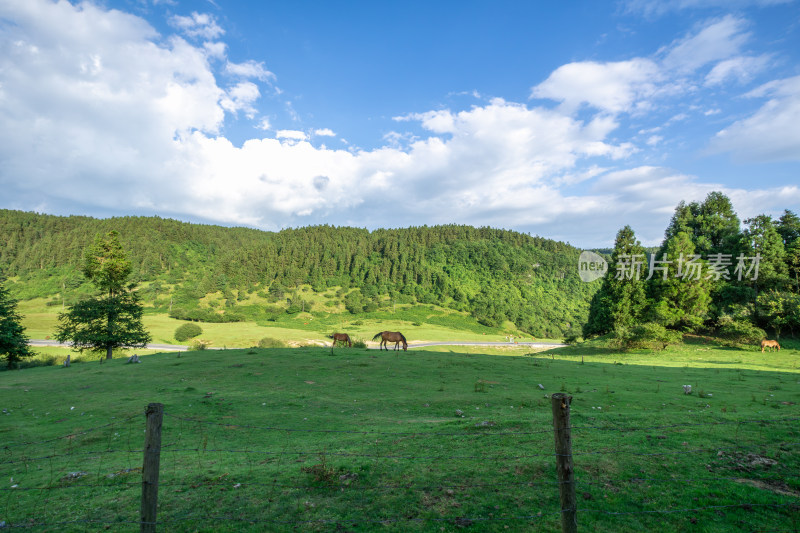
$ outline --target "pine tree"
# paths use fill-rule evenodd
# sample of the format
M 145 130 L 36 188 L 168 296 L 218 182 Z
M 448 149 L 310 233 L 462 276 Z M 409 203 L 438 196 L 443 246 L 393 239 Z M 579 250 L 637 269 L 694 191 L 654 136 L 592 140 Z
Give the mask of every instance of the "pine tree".
M 695 249 L 691 239 L 691 235 L 685 232 L 678 232 L 664 243 L 659 252 L 658 259 L 667 262 L 670 267 L 665 276 L 660 272 L 651 277 L 649 288 L 651 305 L 650 314 L 652 320 L 667 327 L 680 327 L 693 330 L 701 326 L 708 317 L 711 295 L 712 281 L 705 275 L 705 262 L 701 259 L 694 261 Z M 697 272 L 692 272 L 692 263 L 696 263 Z
M 781 236 L 785 247 L 788 249 L 796 241 L 800 238 L 800 218 L 793 212 L 785 209 L 783 214 L 776 223 L 776 229 Z
M 97 234 L 95 241 L 86 254 L 82 272 L 101 291 L 100 295 L 77 303 L 60 315 L 55 338 L 61 342 L 71 342 L 74 348 L 82 350 L 105 351 L 107 360 L 113 358 L 113 349 L 123 347 L 145 347 L 151 339 L 142 322 L 143 308 L 138 296 L 134 291 L 135 285 L 126 285 L 126 281 L 131 271 L 130 263 L 119 241 L 119 236 L 116 231 L 112 231 L 103 236 Z
M 782 289 L 788 285 L 788 271 L 786 261 L 786 254 L 782 238 L 769 215 L 759 215 L 745 221 L 747 228 L 742 235 L 742 250 L 745 256 L 752 257 L 759 256 L 759 264 L 758 277 L 753 283 L 757 292 L 766 289 Z
M 714 191 L 708 194 L 704 201 L 699 207 L 695 222 L 695 250 L 704 257 L 714 254 L 722 253 L 727 254 L 736 254 L 740 231 L 740 221 L 734 210 L 730 199 L 722 193 Z
M 17 311 L 17 301 L 11 297 L 5 285 L 6 279 L 0 274 L 0 356 L 6 360 L 9 369 L 16 368 L 21 360 L 33 355 L 28 345 L 28 339 L 21 324 L 21 317 Z
M 584 329 L 584 336 L 608 333 L 616 329 L 632 327 L 643 319 L 646 303 L 645 279 L 647 275 L 647 260 L 645 252 L 630 226 L 625 226 L 617 234 L 610 264 L 599 290 L 592 299 L 587 323 Z

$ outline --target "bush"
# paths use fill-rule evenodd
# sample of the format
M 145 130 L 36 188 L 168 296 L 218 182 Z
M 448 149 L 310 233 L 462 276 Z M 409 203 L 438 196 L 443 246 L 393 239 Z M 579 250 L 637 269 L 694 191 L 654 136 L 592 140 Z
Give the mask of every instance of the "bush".
M 366 349 L 367 347 L 365 340 L 360 338 L 351 338 L 353 348 L 359 348 Z
M 583 340 L 582 333 L 582 327 L 578 326 L 572 326 L 566 333 L 564 337 L 564 343 L 570 345 L 574 345 Z
M 624 351 L 634 349 L 641 348 L 655 350 L 664 350 L 668 345 L 679 343 L 682 339 L 682 334 L 677 331 L 669 330 L 657 323 L 649 322 L 629 328 L 616 328 L 613 333 L 611 341 L 611 345 Z
M 717 335 L 723 344 L 730 346 L 737 347 L 743 345 L 750 345 L 759 344 L 762 339 L 766 338 L 766 334 L 764 330 L 752 324 L 750 321 L 742 319 L 736 319 L 730 316 L 724 315 L 717 320 Z
M 283 341 L 269 337 L 265 337 L 258 341 L 258 348 L 282 348 L 287 346 Z
M 218 313 L 211 309 L 203 309 L 199 308 L 189 309 L 174 308 L 168 315 L 172 318 L 196 322 L 219 323 L 240 322 L 246 319 L 241 313 L 232 312 Z
M 200 351 L 208 349 L 211 345 L 210 341 L 197 339 L 191 343 L 190 348 L 193 350 Z
M 202 328 L 198 325 L 194 323 L 185 323 L 178 327 L 175 332 L 174 337 L 177 341 L 182 342 L 197 337 L 202 334 Z

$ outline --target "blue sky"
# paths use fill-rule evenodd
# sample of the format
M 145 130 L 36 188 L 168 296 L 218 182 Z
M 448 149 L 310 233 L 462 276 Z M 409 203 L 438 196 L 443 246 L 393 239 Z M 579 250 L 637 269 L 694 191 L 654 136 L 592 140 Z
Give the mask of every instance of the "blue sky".
M 701 200 L 713 189 L 729 194 L 741 218 L 800 209 L 800 2 L 791 0 L 645 0 L 553 2 L 237 2 L 225 0 L 108 0 L 102 1 L 2 0 L 0 12 L 0 207 L 50 213 L 100 216 L 149 215 L 270 230 L 324 223 L 372 228 L 456 223 L 516 229 L 586 247 L 610 245 L 618 229 L 629 223 L 645 244 L 658 244 L 677 202 Z

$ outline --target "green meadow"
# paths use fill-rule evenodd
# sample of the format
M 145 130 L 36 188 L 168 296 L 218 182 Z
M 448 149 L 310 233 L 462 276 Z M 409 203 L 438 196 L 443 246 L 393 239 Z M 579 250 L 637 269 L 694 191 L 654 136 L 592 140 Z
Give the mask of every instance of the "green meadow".
M 327 312 L 307 312 L 291 315 L 283 313 L 272 320 L 247 321 L 227 323 L 198 323 L 203 331 L 199 338 L 209 342 L 211 346 L 218 348 L 246 348 L 255 346 L 265 337 L 279 340 L 291 347 L 330 345 L 329 335 L 335 332 L 347 332 L 352 338 L 370 341 L 375 334 L 383 330 L 401 331 L 411 343 L 422 341 L 504 341 L 509 334 L 520 340 L 534 340 L 531 336 L 521 332 L 509 321 L 498 327 L 488 327 L 479 324 L 467 314 L 433 305 L 401 304 L 390 310 L 354 315 L 334 308 Z M 48 306 L 44 298 L 19 301 L 18 307 L 26 333 L 32 339 L 50 339 L 55 333 L 61 306 Z M 176 319 L 145 306 L 144 325 L 151 334 L 153 344 L 185 344 L 174 340 L 175 330 L 186 321 Z M 553 339 L 535 339 L 540 342 Z M 253 305 L 265 303 L 257 300 Z
M 521 347 L 498 348 L 445 346 L 399 352 L 308 346 L 280 349 L 249 348 L 163 353 L 143 356 L 141 364 L 129 364 L 121 357 L 105 362 L 87 358 L 69 368 L 44 366 L 0 373 L 0 441 L 3 445 L 0 463 L 0 523 L 45 531 L 138 531 L 146 404 L 164 403 L 158 518 L 160 531 L 560 531 L 560 512 L 554 452 L 550 394 L 564 391 L 572 396 L 571 423 L 580 531 L 610 532 L 671 531 L 792 531 L 800 526 L 800 344 L 787 341 L 780 352 L 727 348 L 699 336 L 664 351 L 617 353 L 598 342 L 538 352 Z M 380 330 L 364 321 L 364 334 Z M 692 394 L 684 394 L 683 385 L 692 385 Z

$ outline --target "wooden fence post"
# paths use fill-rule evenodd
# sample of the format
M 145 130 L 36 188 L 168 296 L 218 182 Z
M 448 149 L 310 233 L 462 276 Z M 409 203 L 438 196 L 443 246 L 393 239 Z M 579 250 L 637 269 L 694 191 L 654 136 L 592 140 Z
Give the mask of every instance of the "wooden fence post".
M 140 516 L 141 533 L 156 533 L 158 486 L 162 425 L 164 405 L 159 403 L 150 403 L 146 409 L 146 425 L 144 455 L 142 473 L 142 492 Z
M 577 533 L 577 517 L 576 508 L 577 504 L 573 464 L 570 421 L 570 405 L 572 397 L 563 393 L 554 393 L 551 397 L 552 404 L 557 472 L 559 481 L 560 493 L 562 533 Z

